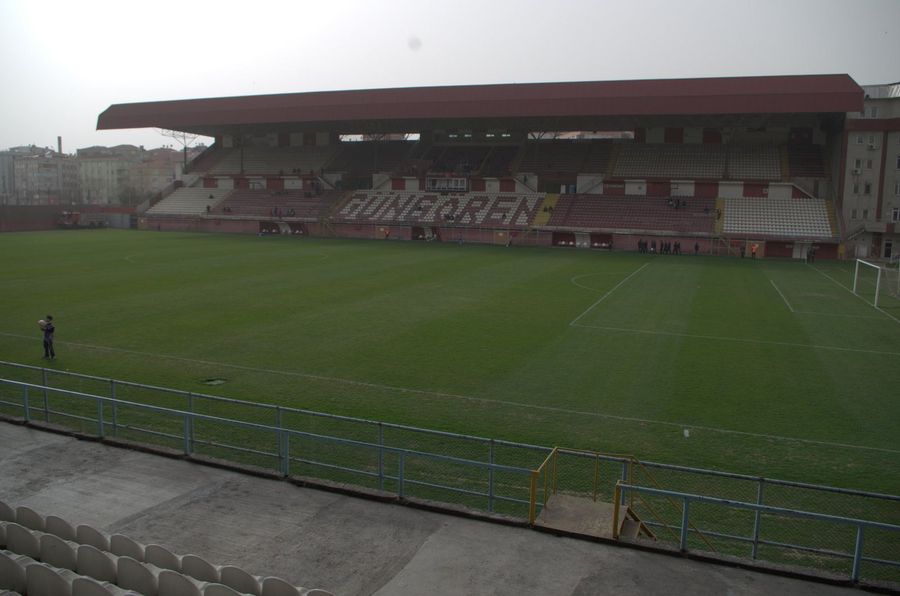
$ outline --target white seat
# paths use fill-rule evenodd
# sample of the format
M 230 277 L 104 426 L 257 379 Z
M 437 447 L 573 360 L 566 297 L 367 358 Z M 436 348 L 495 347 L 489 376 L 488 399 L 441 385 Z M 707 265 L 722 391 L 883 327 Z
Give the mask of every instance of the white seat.
M 53 534 L 46 533 L 40 536 L 40 557 L 41 561 L 54 567 L 66 569 L 74 571 L 77 569 L 77 554 L 73 543 L 70 543 Z
M 30 530 L 16 523 L 8 523 L 6 528 L 7 540 L 7 549 L 14 553 L 28 556 L 35 559 L 40 559 L 40 544 L 38 536 Z
M 213 565 L 197 555 L 188 554 L 183 556 L 181 560 L 182 569 L 182 573 L 201 581 L 219 583 L 220 579 L 219 567 Z
M 78 546 L 76 558 L 77 562 L 76 570 L 79 574 L 90 577 L 102 582 L 107 582 L 116 583 L 117 577 L 117 563 L 118 557 L 88 544 L 83 544 Z
M 110 551 L 109 537 L 92 527 L 82 524 L 76 527 L 76 542 L 93 546 L 102 551 Z
M 76 576 L 73 571 L 56 569 L 43 564 L 31 564 L 26 567 L 26 592 L 28 596 L 71 596 L 72 588 L 72 583 Z
M 4 502 L 0 500 L 0 521 L 15 522 L 16 520 L 15 510 L 10 506 Z
M 95 579 L 81 576 L 76 578 L 72 581 L 72 596 L 123 596 L 138 595 L 138 593 L 130 590 L 123 589 L 113 584 L 105 582 L 100 582 Z
M 138 561 L 144 562 L 144 546 L 130 538 L 120 534 L 113 534 L 109 540 L 109 551 L 118 556 L 128 556 Z
M 221 583 L 234 589 L 239 592 L 259 596 L 261 588 L 259 579 L 243 569 L 239 567 L 229 565 L 221 568 L 220 573 L 220 579 Z
M 211 583 L 206 585 L 203 592 L 203 596 L 241 596 L 246 593 L 237 591 L 233 588 L 226 585 L 214 583 Z
M 159 576 L 159 593 L 163 596 L 202 596 L 205 582 L 197 582 L 182 574 L 172 570 L 165 569 L 160 571 Z
M 32 509 L 24 506 L 21 506 L 16 509 L 16 522 L 25 527 L 33 530 L 44 531 L 45 527 L 45 521 L 43 517 Z
M 147 596 L 155 596 L 158 592 L 158 580 L 159 570 L 155 566 L 142 564 L 142 563 L 128 556 L 123 556 L 118 558 L 117 569 L 117 585 L 124 589 L 133 590 Z
M 25 593 L 26 583 L 26 568 L 27 564 L 34 563 L 33 559 L 5 551 L 0 550 L 0 589 L 10 590 L 21 593 Z
M 45 518 L 45 532 L 56 535 L 64 540 L 72 541 L 76 541 L 76 532 L 74 527 L 67 521 L 55 515 L 50 515 Z
M 180 572 L 182 571 L 182 557 L 174 554 L 164 547 L 154 544 L 150 544 L 145 547 L 144 554 L 144 561 L 154 565 L 163 569 L 168 569 Z
M 301 596 L 301 592 L 294 586 L 280 578 L 274 577 L 266 577 L 262 582 L 261 596 Z

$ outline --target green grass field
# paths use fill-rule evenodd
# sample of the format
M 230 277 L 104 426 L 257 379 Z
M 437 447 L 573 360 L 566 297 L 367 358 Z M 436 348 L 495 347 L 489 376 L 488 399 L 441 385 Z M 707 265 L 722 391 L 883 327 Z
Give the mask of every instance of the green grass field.
M 888 300 L 879 311 L 850 292 L 850 265 L 686 256 L 653 256 L 552 249 L 99 230 L 0 234 L 0 360 L 43 365 L 38 319 L 51 312 L 57 321 L 57 358 L 49 367 L 238 398 L 522 442 L 631 454 L 641 459 L 900 494 L 900 307 Z M 214 388 L 202 382 L 212 377 L 226 380 Z

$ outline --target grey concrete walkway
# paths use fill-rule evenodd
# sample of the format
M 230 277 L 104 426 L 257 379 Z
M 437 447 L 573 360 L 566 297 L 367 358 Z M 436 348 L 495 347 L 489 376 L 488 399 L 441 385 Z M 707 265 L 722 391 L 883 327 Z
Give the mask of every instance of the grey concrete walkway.
M 278 575 L 300 586 L 325 588 L 339 595 L 549 594 L 556 595 L 623 594 L 712 595 L 765 594 L 830 595 L 857 591 L 634 550 L 547 535 L 527 529 L 503 526 L 340 495 L 58 435 L 0 421 L 0 498 L 13 506 L 27 505 L 44 514 L 57 514 L 74 523 L 88 523 L 108 532 L 123 533 L 143 542 L 163 544 L 179 554 L 196 553 L 218 564 L 235 563 L 254 573 Z

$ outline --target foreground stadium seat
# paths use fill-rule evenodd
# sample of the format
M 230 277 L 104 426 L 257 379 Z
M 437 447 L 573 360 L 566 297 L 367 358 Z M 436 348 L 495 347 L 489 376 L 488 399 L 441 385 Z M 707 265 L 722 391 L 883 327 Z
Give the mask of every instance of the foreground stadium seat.
M 78 546 L 77 553 L 77 566 L 76 570 L 79 574 L 90 577 L 98 581 L 116 583 L 117 577 L 117 563 L 118 557 L 88 544 L 83 544 Z
M 76 541 L 80 544 L 88 544 L 102 551 L 110 551 L 109 537 L 90 526 L 82 525 L 76 526 Z
M 239 567 L 229 565 L 223 567 L 220 571 L 220 579 L 221 583 L 242 593 L 251 594 L 255 596 L 259 596 L 261 588 L 260 584 L 260 580 L 243 569 Z
M 40 544 L 38 536 L 30 530 L 16 523 L 9 523 L 6 528 L 7 538 L 7 547 L 11 552 L 22 555 L 26 555 L 35 559 L 40 559 Z
M 212 583 L 206 586 L 203 591 L 203 596 L 242 596 L 244 593 L 222 584 Z
M 202 596 L 204 589 L 208 583 L 194 580 L 180 573 L 168 569 L 160 570 L 158 581 L 159 594 L 162 596 Z
M 0 521 L 14 522 L 16 521 L 15 512 L 11 506 L 0 500 Z
M 0 590 L 10 590 L 21 593 L 25 593 L 26 583 L 26 569 L 27 565 L 36 563 L 29 557 L 24 556 L 0 550 Z
M 120 556 L 128 556 L 142 562 L 144 561 L 145 551 L 144 546 L 130 538 L 120 534 L 115 534 L 110 537 L 109 542 L 110 546 L 109 551 L 114 554 Z
M 220 583 L 220 572 L 218 567 L 213 565 L 197 555 L 188 554 L 182 557 L 181 563 L 182 565 L 182 572 L 186 575 L 201 581 L 208 582 Z
M 262 583 L 262 587 L 261 596 L 301 596 L 301 592 L 294 586 L 282 579 L 274 577 L 266 577 Z
M 182 557 L 174 554 L 164 547 L 156 544 L 150 544 L 145 547 L 144 554 L 144 562 L 152 564 L 162 569 L 168 569 L 180 572 L 182 571 Z
M 40 536 L 40 557 L 41 561 L 54 567 L 66 569 L 73 571 L 77 571 L 77 553 L 74 544 L 66 541 L 52 534 L 46 533 Z
M 71 596 L 73 579 L 78 575 L 71 571 L 55 569 L 43 564 L 31 564 L 26 567 L 26 595 L 31 596 Z
M 45 518 L 45 527 L 44 531 L 48 533 L 53 534 L 64 540 L 72 541 L 76 541 L 76 532 L 74 527 L 67 521 L 55 515 L 50 515 Z
M 6 548 L 6 523 L 0 520 L 0 548 Z
M 147 596 L 154 596 L 157 594 L 159 569 L 151 565 L 146 565 L 128 556 L 123 556 L 118 558 L 117 567 L 117 585 L 121 588 L 136 591 Z
M 104 582 L 99 582 L 94 579 L 86 577 L 77 577 L 72 582 L 72 596 L 126 596 L 137 595 L 139 596 L 137 592 L 126 590 L 112 584 Z
M 16 509 L 16 522 L 21 525 L 32 530 L 43 531 L 45 530 L 45 521 L 43 517 L 32 509 L 24 506 L 21 506 Z

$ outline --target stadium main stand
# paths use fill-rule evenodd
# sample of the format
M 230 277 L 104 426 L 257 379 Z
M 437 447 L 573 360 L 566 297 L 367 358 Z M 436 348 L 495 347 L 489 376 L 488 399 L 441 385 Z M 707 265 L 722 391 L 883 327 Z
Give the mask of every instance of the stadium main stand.
M 380 90 L 196 100 L 113 106 L 100 116 L 100 128 L 157 126 L 173 113 L 199 119 L 191 132 L 207 131 L 217 142 L 190 167 L 196 186 L 179 189 L 144 213 L 139 225 L 160 229 L 247 232 L 282 229 L 272 218 L 298 217 L 312 234 L 408 239 L 422 236 L 421 226 L 431 226 L 428 237 L 442 240 L 441 228 L 453 228 L 453 238 L 504 243 L 503 229 L 524 230 L 527 244 L 558 246 L 553 234 L 582 232 L 606 235 L 593 243 L 566 241 L 565 246 L 635 248 L 633 234 L 678 235 L 707 240 L 702 246 L 724 245 L 727 241 L 813 239 L 833 245 L 821 254 L 837 254 L 843 221 L 831 214 L 839 212 L 838 181 L 828 180 L 823 156 L 835 153 L 834 123 L 860 107 L 862 89 L 844 74 L 823 76 L 572 83 Z M 234 124 L 254 123 L 256 134 L 233 135 Z M 242 122 L 231 122 L 238 107 Z M 418 140 L 398 140 L 412 132 Z

